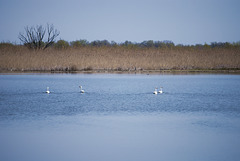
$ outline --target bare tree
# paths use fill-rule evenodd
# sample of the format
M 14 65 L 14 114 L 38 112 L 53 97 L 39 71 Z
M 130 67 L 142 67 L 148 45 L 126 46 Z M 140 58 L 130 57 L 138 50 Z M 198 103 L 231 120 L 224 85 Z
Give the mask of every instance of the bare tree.
M 60 33 L 56 28 L 55 30 L 53 25 L 46 24 L 48 25 L 45 27 L 41 26 L 43 25 L 38 25 L 35 27 L 25 27 L 25 33 L 19 33 L 18 39 L 19 38 L 21 42 L 29 48 L 34 49 L 45 49 L 53 44 L 56 38 Z M 48 37 L 46 38 L 45 39 L 45 34 Z

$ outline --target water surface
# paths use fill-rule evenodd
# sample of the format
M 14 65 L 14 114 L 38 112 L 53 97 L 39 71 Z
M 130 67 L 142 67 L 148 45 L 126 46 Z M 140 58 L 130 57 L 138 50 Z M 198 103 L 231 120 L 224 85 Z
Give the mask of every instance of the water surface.
M 0 75 L 0 160 L 11 161 L 44 161 L 57 160 L 64 161 L 69 160 L 108 161 L 112 160 L 119 161 L 138 160 L 142 161 L 167 160 L 221 161 L 228 160 L 236 161 L 240 159 L 240 99 L 240 75 L 214 75 L 210 74 L 186 75 L 160 75 L 116 74 L 23 74 L 21 75 Z M 154 88 L 162 86 L 164 94 L 153 95 Z M 46 87 L 50 87 L 51 94 L 45 94 Z M 85 93 L 80 93 L 79 85 L 83 86 Z

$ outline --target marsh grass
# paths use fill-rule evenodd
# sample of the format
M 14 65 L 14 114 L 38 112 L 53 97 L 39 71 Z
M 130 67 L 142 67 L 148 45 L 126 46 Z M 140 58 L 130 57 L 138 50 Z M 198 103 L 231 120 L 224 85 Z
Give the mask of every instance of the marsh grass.
M 61 71 L 65 72 L 72 71 L 89 71 L 93 70 L 114 71 L 130 71 L 153 70 L 207 70 L 240 69 L 240 48 L 234 48 L 227 49 L 221 48 L 207 48 L 199 49 L 188 47 L 190 48 L 128 48 L 119 46 L 115 47 L 109 47 L 105 46 L 101 47 L 92 47 L 86 46 L 86 47 L 62 49 L 50 48 L 46 50 L 30 50 L 23 46 L 16 46 L 0 45 L 0 71 Z

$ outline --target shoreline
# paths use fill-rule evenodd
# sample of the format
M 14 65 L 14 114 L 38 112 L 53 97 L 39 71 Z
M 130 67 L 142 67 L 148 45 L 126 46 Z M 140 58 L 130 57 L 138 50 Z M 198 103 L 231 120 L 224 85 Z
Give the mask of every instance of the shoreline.
M 206 69 L 186 70 L 180 70 L 175 69 L 163 70 L 127 70 L 121 71 L 109 69 L 94 69 L 90 70 L 82 70 L 66 71 L 62 71 L 42 70 L 0 70 L 0 74 L 13 74 L 36 73 L 40 73 L 59 74 L 63 73 L 61 74 L 239 74 L 240 76 L 240 69 Z

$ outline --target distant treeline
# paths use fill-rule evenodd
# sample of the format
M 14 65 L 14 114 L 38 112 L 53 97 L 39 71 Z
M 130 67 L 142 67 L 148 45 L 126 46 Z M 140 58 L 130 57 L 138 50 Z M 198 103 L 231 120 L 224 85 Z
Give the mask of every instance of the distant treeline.
M 109 42 L 108 40 L 97 40 L 90 42 L 86 40 L 78 40 L 69 42 L 64 40 L 58 40 L 54 45 L 54 47 L 59 48 L 63 48 L 74 47 L 74 48 L 86 46 L 103 47 L 101 46 L 114 47 L 120 46 L 134 48 L 140 47 L 138 48 L 171 48 L 178 47 L 176 48 L 183 47 L 187 47 L 206 48 L 225 48 L 240 47 L 240 41 L 238 42 L 231 43 L 227 42 L 213 42 L 209 44 L 205 43 L 206 44 L 187 45 L 179 44 L 175 45 L 174 42 L 167 40 L 161 41 L 157 41 L 149 40 L 138 43 L 136 42 L 126 41 L 122 43 L 117 43 L 114 41 Z
M 204 44 L 187 45 L 179 44 L 175 45 L 172 41 L 167 40 L 161 41 L 157 41 L 149 40 L 141 42 L 140 43 L 136 42 L 127 41 L 120 43 L 118 43 L 114 41 L 109 42 L 108 40 L 97 40 L 90 42 L 86 40 L 82 39 L 81 40 L 71 41 L 70 42 L 63 40 L 58 40 L 57 42 L 53 43 L 51 47 L 59 49 L 75 48 L 84 47 L 118 47 L 137 48 L 185 48 L 199 48 L 197 49 L 206 48 L 239 48 L 240 46 L 240 41 L 231 43 L 229 42 L 213 42 L 209 44 L 206 43 Z M 2 46 L 14 46 L 17 44 L 13 44 L 8 42 L 3 42 L 1 43 L 0 44 Z

